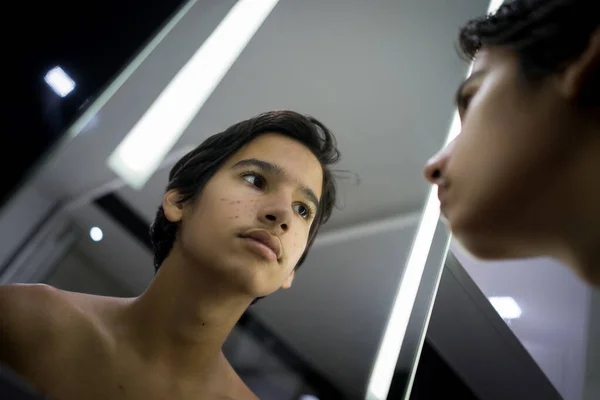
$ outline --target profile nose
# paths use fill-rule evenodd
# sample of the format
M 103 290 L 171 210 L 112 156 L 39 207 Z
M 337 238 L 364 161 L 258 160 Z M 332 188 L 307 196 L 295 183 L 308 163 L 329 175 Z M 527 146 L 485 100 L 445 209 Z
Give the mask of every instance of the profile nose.
M 444 172 L 449 159 L 451 157 L 454 146 L 454 140 L 443 149 L 442 149 L 429 160 L 425 165 L 424 170 L 424 174 L 425 178 L 429 183 L 434 184 L 438 183 L 442 176 Z

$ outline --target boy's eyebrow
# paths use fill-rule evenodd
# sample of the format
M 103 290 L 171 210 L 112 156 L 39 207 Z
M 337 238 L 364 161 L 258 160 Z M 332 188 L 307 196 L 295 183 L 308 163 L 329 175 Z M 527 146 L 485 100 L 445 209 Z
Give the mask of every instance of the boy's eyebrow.
M 286 174 L 284 168 L 277 164 L 272 163 L 254 158 L 241 160 L 236 163 L 232 166 L 232 169 L 237 169 L 247 167 L 254 167 L 264 172 L 272 175 L 276 175 L 284 177 Z M 300 185 L 300 189 L 307 199 L 313 203 L 315 207 L 319 207 L 319 201 L 313 190 L 303 185 Z

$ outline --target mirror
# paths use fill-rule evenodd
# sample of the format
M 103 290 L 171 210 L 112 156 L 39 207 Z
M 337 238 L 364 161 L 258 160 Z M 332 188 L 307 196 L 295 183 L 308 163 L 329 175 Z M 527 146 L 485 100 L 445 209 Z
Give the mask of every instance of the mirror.
M 569 268 L 550 258 L 538 258 L 488 262 L 476 261 L 454 241 L 450 245 L 449 256 L 432 315 L 427 337 L 445 357 L 453 369 L 462 376 L 464 381 L 479 398 L 492 398 L 488 392 L 492 390 L 497 398 L 523 399 L 528 398 L 583 399 L 594 398 L 597 394 L 595 373 L 600 353 L 596 341 L 598 325 L 598 290 L 586 283 Z M 454 326 L 460 326 L 460 332 L 456 332 Z M 483 360 L 495 360 L 493 365 Z M 458 285 L 462 290 L 455 290 Z
M 101 11 L 117 18 L 110 31 L 85 23 L 86 19 L 64 21 L 78 25 L 79 42 L 68 49 L 59 39 L 73 38 L 67 27 L 59 26 L 49 50 L 40 56 L 40 68 L 26 79 L 36 80 L 36 89 L 25 95 L 44 105 L 44 113 L 32 105 L 22 112 L 21 131 L 34 135 L 21 138 L 23 146 L 48 133 L 49 139 L 29 157 L 29 172 L 21 174 L 3 198 L 1 228 L 2 236 L 0 283 L 45 283 L 64 290 L 105 296 L 132 297 L 143 293 L 154 278 L 153 258 L 147 231 L 163 198 L 169 171 L 177 160 L 213 134 L 264 111 L 287 109 L 313 115 L 335 133 L 343 160 L 336 165 L 339 208 L 322 228 L 291 289 L 278 291 L 247 309 L 222 348 L 229 362 L 248 387 L 261 399 L 386 399 L 392 383 L 398 396 L 408 396 L 450 237 L 438 218 L 436 201 L 422 176 L 423 162 L 446 142 L 454 116 L 452 94 L 469 67 L 457 57 L 454 46 L 459 25 L 487 10 L 488 0 L 432 1 L 263 1 L 192 1 L 157 5 L 132 1 L 130 11 L 106 4 Z M 138 9 L 154 9 L 140 27 L 129 24 Z

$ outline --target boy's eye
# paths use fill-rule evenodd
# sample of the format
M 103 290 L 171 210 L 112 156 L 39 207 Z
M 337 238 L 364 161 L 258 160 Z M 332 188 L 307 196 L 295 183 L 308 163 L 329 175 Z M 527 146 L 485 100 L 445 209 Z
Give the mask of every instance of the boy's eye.
M 243 174 L 243 179 L 246 180 L 246 181 L 259 189 L 264 189 L 265 185 L 265 179 L 261 176 L 259 174 L 253 173 L 247 173 Z
M 293 207 L 294 211 L 304 219 L 305 219 L 309 220 L 312 215 L 312 210 L 307 206 L 301 203 L 297 204 L 296 203 Z

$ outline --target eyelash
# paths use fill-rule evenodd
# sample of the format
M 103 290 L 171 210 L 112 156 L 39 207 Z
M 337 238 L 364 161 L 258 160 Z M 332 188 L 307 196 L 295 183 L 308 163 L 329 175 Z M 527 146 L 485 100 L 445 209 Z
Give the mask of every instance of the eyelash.
M 250 171 L 246 171 L 239 175 L 247 182 L 259 190 L 263 190 L 266 183 L 266 179 L 261 174 L 254 172 Z M 310 220 L 314 214 L 314 211 L 312 207 L 306 204 L 302 203 L 297 203 L 293 206 L 300 205 L 306 209 L 306 216 L 302 216 L 298 211 L 298 213 L 301 217 L 306 220 Z M 259 187 L 254 184 L 249 182 L 244 178 L 251 177 L 259 178 L 263 182 L 263 186 Z
M 314 214 L 312 207 L 306 204 L 302 203 L 298 203 L 295 205 L 300 205 L 306 209 L 306 214 L 307 215 L 303 216 L 299 213 L 298 213 L 301 217 L 302 218 L 306 220 L 310 220 Z

